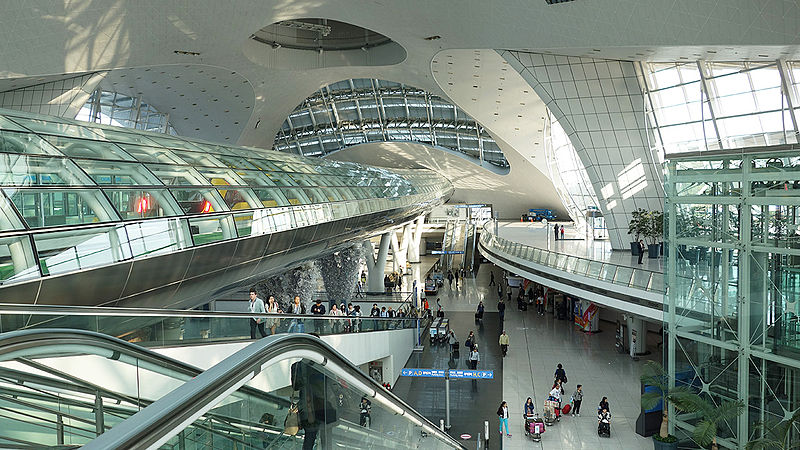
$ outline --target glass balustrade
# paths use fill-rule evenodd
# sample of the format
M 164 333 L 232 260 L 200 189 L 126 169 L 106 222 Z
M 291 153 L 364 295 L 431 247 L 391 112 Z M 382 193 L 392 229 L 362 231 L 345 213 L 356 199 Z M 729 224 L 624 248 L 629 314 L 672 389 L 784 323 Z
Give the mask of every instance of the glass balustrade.
M 491 230 L 491 224 L 486 224 L 481 235 L 481 243 L 489 249 L 531 262 L 569 273 L 622 286 L 658 293 L 665 293 L 664 278 L 662 273 L 599 261 L 563 254 L 510 241 L 493 234 Z

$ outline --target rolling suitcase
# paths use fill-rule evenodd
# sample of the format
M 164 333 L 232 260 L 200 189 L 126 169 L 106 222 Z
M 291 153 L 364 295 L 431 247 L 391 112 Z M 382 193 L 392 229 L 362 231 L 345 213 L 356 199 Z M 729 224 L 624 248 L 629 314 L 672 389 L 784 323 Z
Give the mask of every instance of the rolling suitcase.
M 569 413 L 571 409 L 571 404 L 566 404 L 562 409 L 562 414 L 565 415 L 569 414 Z

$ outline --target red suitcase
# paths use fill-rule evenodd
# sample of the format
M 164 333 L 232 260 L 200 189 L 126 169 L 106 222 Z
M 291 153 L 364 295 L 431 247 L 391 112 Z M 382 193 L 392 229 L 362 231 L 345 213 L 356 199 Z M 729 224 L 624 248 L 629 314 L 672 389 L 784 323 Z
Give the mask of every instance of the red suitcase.
M 569 413 L 571 409 L 571 405 L 569 403 L 562 408 L 562 414 L 565 415 L 569 414 Z

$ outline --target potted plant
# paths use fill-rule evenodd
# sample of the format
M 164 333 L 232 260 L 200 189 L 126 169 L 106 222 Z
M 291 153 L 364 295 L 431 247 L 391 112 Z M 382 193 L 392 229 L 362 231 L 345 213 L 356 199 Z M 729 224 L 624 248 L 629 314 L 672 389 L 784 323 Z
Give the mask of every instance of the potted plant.
M 746 446 L 746 450 L 763 450 L 772 449 L 779 450 L 798 449 L 798 442 L 792 442 L 792 437 L 795 435 L 797 427 L 800 426 L 800 410 L 795 410 L 791 418 L 767 426 L 764 422 L 757 425 L 758 429 L 764 430 L 763 437 L 748 442 Z
M 677 449 L 678 438 L 668 433 L 668 402 L 671 402 L 680 397 L 691 395 L 689 389 L 684 386 L 669 387 L 669 382 L 668 375 L 665 371 L 662 365 L 654 361 L 646 361 L 642 370 L 641 383 L 651 386 L 655 389 L 641 395 L 641 406 L 646 410 L 653 409 L 662 401 L 662 418 L 659 433 L 653 436 L 654 446 L 654 450 L 673 450 Z
M 658 243 L 663 237 L 663 232 L 664 228 L 663 224 L 664 216 L 663 212 L 659 211 L 649 211 L 646 215 L 644 233 L 643 233 L 648 240 L 648 258 L 658 258 L 660 251 L 660 246 Z
M 631 218 L 629 222 L 629 227 L 628 234 L 634 236 L 634 241 L 630 242 L 631 252 L 633 256 L 639 256 L 640 248 L 638 243 L 646 227 L 647 211 L 641 208 L 638 208 L 631 213 Z
M 717 439 L 717 434 L 719 426 L 726 421 L 735 419 L 740 415 L 744 408 L 744 404 L 741 400 L 731 401 L 722 401 L 716 404 L 709 400 L 707 396 L 693 395 L 680 395 L 673 399 L 673 403 L 676 409 L 688 413 L 696 413 L 700 420 L 695 424 L 695 428 L 692 434 L 692 440 L 702 448 L 706 448 L 710 445 L 711 450 L 718 450 Z

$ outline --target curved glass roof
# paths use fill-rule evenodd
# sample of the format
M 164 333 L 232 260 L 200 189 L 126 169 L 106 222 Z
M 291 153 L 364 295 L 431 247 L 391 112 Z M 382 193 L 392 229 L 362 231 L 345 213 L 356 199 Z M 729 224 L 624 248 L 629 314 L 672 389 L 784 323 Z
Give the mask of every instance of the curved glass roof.
M 508 167 L 508 162 L 495 141 L 482 126 L 458 107 L 439 97 L 417 88 L 389 81 L 374 79 L 349 79 L 326 86 L 309 97 L 292 112 L 281 127 L 275 139 L 273 150 L 311 156 L 321 156 L 349 146 L 369 142 L 404 141 L 418 142 L 441 147 L 460 152 L 479 161 L 485 161 L 499 167 Z
M 224 146 L 155 133 L 137 131 L 0 109 L 0 285 L 48 275 L 75 271 L 135 258 L 142 258 L 215 242 L 253 236 L 399 208 L 412 208 L 440 200 L 453 190 L 448 180 L 429 170 L 390 170 L 351 163 L 313 159 L 257 148 Z

